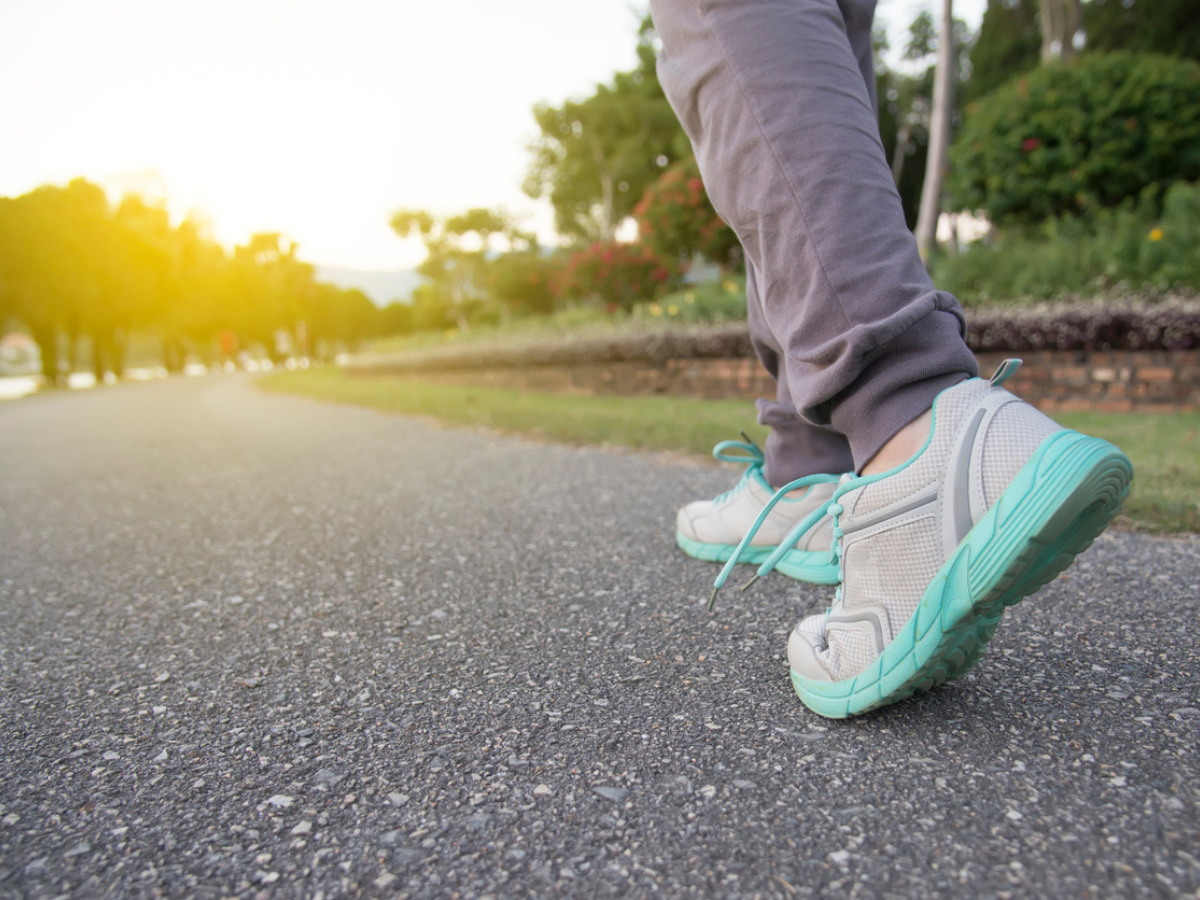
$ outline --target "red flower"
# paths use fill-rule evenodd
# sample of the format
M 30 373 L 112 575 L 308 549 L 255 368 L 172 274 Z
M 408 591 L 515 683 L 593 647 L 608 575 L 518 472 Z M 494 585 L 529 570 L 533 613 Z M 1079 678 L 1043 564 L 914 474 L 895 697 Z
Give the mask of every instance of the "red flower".
M 1027 153 L 1035 149 L 1040 145 L 1040 141 L 1036 138 L 1028 138 L 1023 141 L 1021 146 L 1023 151 Z

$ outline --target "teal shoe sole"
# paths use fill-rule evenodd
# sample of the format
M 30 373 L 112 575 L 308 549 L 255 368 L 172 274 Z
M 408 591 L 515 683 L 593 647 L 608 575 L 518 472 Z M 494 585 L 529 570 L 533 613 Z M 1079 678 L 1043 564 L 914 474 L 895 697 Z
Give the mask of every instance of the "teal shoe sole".
M 791 578 L 816 584 L 827 585 L 837 584 L 839 580 L 839 570 L 837 565 L 830 562 L 831 553 L 792 550 L 776 565 L 775 570 Z M 736 549 L 736 545 L 699 542 L 688 538 L 677 530 L 676 539 L 678 546 L 687 554 L 699 560 L 724 563 L 731 558 Z M 773 546 L 758 547 L 750 546 L 742 556 L 741 562 L 759 565 L 765 561 L 777 547 Z
M 869 712 L 964 675 L 975 666 L 1007 607 L 1015 604 L 1058 576 L 1109 524 L 1127 497 L 1134 471 L 1128 458 L 1110 442 L 1063 430 L 1046 439 L 984 517 L 976 524 L 927 588 L 914 614 L 875 661 L 855 677 L 836 682 L 813 681 L 791 670 L 792 685 L 806 706 L 824 717 L 843 718 Z

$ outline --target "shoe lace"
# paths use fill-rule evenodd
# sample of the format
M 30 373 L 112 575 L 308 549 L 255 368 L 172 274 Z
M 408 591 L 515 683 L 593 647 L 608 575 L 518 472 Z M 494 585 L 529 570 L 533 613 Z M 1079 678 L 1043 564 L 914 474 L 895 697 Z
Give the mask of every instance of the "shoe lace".
M 744 490 L 752 476 L 753 472 L 763 466 L 765 459 L 764 453 L 752 439 L 743 432 L 740 433 L 744 441 L 728 440 L 719 442 L 713 449 L 712 453 L 715 458 L 720 461 L 744 464 L 747 468 L 735 486 L 714 498 L 714 502 L 719 503 L 734 496 Z
M 824 615 L 827 621 L 835 606 L 840 606 L 842 601 L 844 578 L 844 571 L 842 567 L 842 540 L 844 532 L 840 525 L 840 515 L 845 511 L 839 500 L 843 495 L 857 486 L 858 476 L 849 471 L 838 478 L 838 486 L 831 497 L 827 511 L 832 521 L 832 535 L 831 548 L 832 562 L 839 568 L 839 578 L 832 603 L 826 609 Z
M 739 562 L 753 538 L 776 505 L 790 492 L 802 488 L 811 488 L 816 485 L 838 483 L 842 478 L 834 475 L 816 474 L 797 479 L 779 488 L 760 512 L 717 577 L 708 604 L 709 612 L 714 609 L 717 595 L 726 582 L 733 569 Z M 795 524 L 775 550 L 760 566 L 754 577 L 740 589 L 745 591 L 761 578 L 770 573 L 796 542 L 825 516 L 834 505 L 833 498 L 839 496 L 836 490 L 832 498 L 813 510 L 809 515 Z M 835 519 L 835 547 L 838 536 Z M 838 555 L 836 548 L 833 552 L 835 561 Z

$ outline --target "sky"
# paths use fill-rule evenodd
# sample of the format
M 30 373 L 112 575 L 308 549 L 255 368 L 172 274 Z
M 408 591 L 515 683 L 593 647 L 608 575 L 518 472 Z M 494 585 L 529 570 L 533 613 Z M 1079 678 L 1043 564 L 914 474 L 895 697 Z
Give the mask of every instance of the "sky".
M 0 195 L 9 196 L 83 175 L 118 195 L 131 189 L 165 201 L 174 216 L 198 215 L 227 247 L 258 231 L 281 231 L 298 243 L 301 257 L 320 265 L 375 270 L 406 268 L 421 260 L 418 243 L 399 240 L 387 225 L 391 212 L 400 207 L 428 209 L 442 216 L 478 206 L 507 208 L 549 243 L 554 239 L 552 212 L 520 191 L 536 129 L 530 111 L 534 103 L 585 97 L 616 71 L 634 66 L 635 33 L 644 4 L 631 0 L 101 0 L 0 0 L 0 118 L 6 134 L 0 154 Z M 927 3 L 922 0 L 881 0 L 879 16 L 900 46 L 904 27 Z M 976 27 L 986 0 L 958 0 L 954 13 Z

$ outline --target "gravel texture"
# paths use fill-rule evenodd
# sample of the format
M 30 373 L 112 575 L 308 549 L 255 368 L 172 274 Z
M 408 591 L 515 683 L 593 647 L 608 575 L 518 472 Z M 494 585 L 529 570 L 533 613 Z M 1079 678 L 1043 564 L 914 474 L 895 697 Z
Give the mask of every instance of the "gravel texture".
M 259 392 L 243 378 L 213 376 L 33 397 L 0 405 L 0 897 L 687 896 L 1029 897 L 1194 896 L 1200 886 L 1200 684 L 1197 680 L 1200 542 L 1108 533 L 1070 571 L 1010 614 L 980 666 L 963 681 L 858 720 L 837 724 L 809 713 L 792 694 L 782 656 L 787 632 L 798 616 L 826 606 L 831 591 L 772 577 L 747 594 L 725 592 L 714 617 L 703 610 L 714 568 L 678 553 L 671 534 L 676 506 L 728 487 L 736 473 L 629 454 L 536 444 Z

